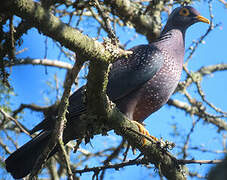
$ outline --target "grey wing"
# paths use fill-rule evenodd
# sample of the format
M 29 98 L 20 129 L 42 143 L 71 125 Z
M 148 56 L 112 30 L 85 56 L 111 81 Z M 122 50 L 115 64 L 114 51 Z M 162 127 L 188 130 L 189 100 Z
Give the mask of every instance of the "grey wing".
M 127 95 L 133 91 L 139 88 L 154 76 L 161 68 L 164 62 L 164 57 L 160 50 L 156 47 L 151 45 L 142 45 L 135 47 L 133 49 L 129 49 L 134 52 L 127 58 L 122 58 L 116 61 L 112 66 L 112 68 L 109 75 L 109 82 L 107 88 L 107 94 L 112 101 L 115 101 Z

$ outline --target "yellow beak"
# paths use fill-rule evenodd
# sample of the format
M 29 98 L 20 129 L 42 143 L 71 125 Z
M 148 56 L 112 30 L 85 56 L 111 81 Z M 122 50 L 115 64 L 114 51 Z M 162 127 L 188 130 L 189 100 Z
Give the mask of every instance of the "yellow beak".
M 205 22 L 204 23 L 210 24 L 210 21 L 206 18 L 200 15 L 196 16 L 196 19 L 201 22 Z

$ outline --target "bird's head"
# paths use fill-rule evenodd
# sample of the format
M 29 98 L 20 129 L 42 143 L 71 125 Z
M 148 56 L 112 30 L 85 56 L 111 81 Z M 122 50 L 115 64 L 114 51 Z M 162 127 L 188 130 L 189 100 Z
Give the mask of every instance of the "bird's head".
M 170 15 L 167 22 L 167 26 L 170 27 L 180 29 L 184 31 L 191 25 L 198 22 L 202 22 L 210 24 L 210 21 L 204 17 L 200 15 L 198 11 L 192 7 L 190 6 L 184 6 L 174 9 L 173 11 Z

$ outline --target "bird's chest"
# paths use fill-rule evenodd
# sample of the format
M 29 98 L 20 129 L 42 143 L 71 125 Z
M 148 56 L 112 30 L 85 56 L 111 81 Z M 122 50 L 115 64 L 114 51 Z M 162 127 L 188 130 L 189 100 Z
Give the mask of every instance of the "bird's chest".
M 139 91 L 140 97 L 137 102 L 133 116 L 133 119 L 138 121 L 142 121 L 146 118 L 152 113 L 158 110 L 163 105 L 166 103 L 176 88 L 181 76 L 182 67 L 182 63 L 181 61 L 177 61 L 171 57 L 167 57 L 169 58 L 166 58 L 163 66 L 157 74 L 151 79 L 146 83 L 143 86 Z

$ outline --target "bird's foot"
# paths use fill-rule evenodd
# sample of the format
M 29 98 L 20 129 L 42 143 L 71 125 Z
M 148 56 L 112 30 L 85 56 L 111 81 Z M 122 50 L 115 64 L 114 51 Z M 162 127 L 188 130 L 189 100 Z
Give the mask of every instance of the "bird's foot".
M 133 121 L 137 126 L 139 128 L 139 132 L 146 136 L 150 137 L 152 139 L 156 142 L 159 142 L 159 139 L 155 137 L 150 135 L 148 131 L 143 125 L 136 121 Z M 143 147 L 146 143 L 147 139 L 145 138 L 143 138 Z

